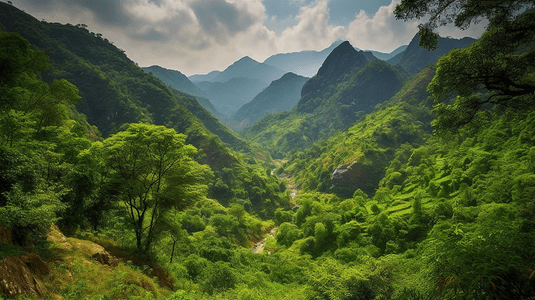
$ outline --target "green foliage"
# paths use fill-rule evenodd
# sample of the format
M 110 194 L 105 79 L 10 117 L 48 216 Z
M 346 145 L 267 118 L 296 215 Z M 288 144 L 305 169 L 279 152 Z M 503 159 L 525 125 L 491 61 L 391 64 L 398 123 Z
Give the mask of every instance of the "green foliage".
M 185 135 L 177 134 L 174 129 L 169 129 L 162 126 L 143 124 L 130 124 L 126 130 L 118 133 L 100 143 L 95 143 L 92 147 L 95 156 L 102 157 L 102 172 L 108 179 L 116 194 L 117 199 L 127 212 L 136 237 L 136 245 L 139 251 L 145 252 L 149 250 L 161 218 L 166 211 L 174 208 L 179 209 L 187 206 L 204 195 L 207 189 L 206 185 L 201 184 L 211 173 L 208 167 L 200 165 L 192 159 L 196 151 L 192 145 L 185 145 Z

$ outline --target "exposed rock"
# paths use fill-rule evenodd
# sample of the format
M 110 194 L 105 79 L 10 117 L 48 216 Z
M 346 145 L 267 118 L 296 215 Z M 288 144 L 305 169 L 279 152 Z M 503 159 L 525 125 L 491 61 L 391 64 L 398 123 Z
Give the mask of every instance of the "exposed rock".
M 331 183 L 336 186 L 345 186 L 360 187 L 366 184 L 369 178 L 368 173 L 363 170 L 363 164 L 360 162 L 353 162 L 349 164 L 342 165 L 336 168 L 332 174 L 331 179 Z
M 52 226 L 47 236 L 47 239 L 55 244 L 59 247 L 63 249 L 68 250 L 79 249 L 91 258 L 93 258 L 99 262 L 99 263 L 108 265 L 114 267 L 119 264 L 119 260 L 106 251 L 105 248 L 95 243 L 90 241 L 73 238 L 66 238 L 56 225 L 52 225 Z
M 50 267 L 47 262 L 44 261 L 39 255 L 34 253 L 30 253 L 20 258 L 28 267 L 32 273 L 38 276 L 43 276 L 48 275 L 52 272 L 51 271 Z
M 67 239 L 55 224 L 53 224 L 50 229 L 49 233 L 47 235 L 47 240 L 53 243 L 58 247 L 65 250 L 72 250 L 73 246 Z
M 6 295 L 10 297 L 16 297 L 20 295 L 34 295 L 42 298 L 46 292 L 44 285 L 37 279 L 33 276 L 28 266 L 18 257 L 10 256 L 0 261 L 0 294 Z
M 96 259 L 99 263 L 108 265 L 114 267 L 119 264 L 119 260 L 106 251 L 104 247 L 90 241 L 77 239 L 73 238 L 66 238 L 75 248 L 79 249 L 90 257 Z
M 12 239 L 11 230 L 3 228 L 0 224 L 0 244 L 8 245 L 12 245 Z

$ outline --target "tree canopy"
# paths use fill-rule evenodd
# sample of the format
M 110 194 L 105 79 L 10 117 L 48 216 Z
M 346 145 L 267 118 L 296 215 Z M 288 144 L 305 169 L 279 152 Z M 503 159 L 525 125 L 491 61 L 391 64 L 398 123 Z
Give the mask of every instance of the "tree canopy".
M 463 0 L 403 0 L 396 7 L 394 13 L 397 19 L 407 20 L 412 19 L 424 19 L 428 18 L 427 21 L 419 25 L 420 45 L 427 49 L 434 49 L 437 47 L 438 37 L 434 31 L 439 27 L 452 23 L 457 27 L 464 29 L 468 28 L 471 24 L 480 22 L 484 19 L 490 20 L 490 27 L 498 26 L 502 26 L 506 23 L 513 22 L 519 13 L 525 10 L 530 9 L 535 7 L 535 1 L 531 0 L 499 0 L 495 1 Z
M 129 125 L 127 129 L 116 134 L 102 142 L 98 142 L 93 145 L 92 151 L 103 159 L 103 172 L 107 173 L 108 182 L 116 191 L 116 200 L 120 201 L 127 213 L 136 237 L 136 243 L 138 250 L 147 252 L 156 233 L 156 228 L 165 212 L 174 208 L 178 209 L 187 206 L 191 201 L 201 199 L 206 192 L 207 186 L 201 183 L 211 172 L 208 166 L 198 164 L 192 159 L 196 151 L 195 147 L 185 144 L 186 136 L 178 133 L 173 129 L 162 126 L 139 123 Z
M 488 28 L 480 39 L 467 48 L 453 50 L 439 59 L 435 77 L 427 89 L 434 97 L 437 116 L 434 126 L 438 132 L 453 131 L 477 118 L 478 112 L 485 109 L 495 108 L 502 112 L 511 109 L 525 109 L 534 106 L 535 80 L 533 66 L 535 62 L 535 12 L 529 9 L 534 7 L 535 1 L 437 1 L 407 0 L 396 6 L 395 14 L 398 19 L 406 19 L 429 17 L 428 21 L 420 26 L 420 46 L 429 49 L 436 49 L 438 37 L 434 31 L 437 27 L 452 23 L 463 30 L 484 17 L 490 21 Z

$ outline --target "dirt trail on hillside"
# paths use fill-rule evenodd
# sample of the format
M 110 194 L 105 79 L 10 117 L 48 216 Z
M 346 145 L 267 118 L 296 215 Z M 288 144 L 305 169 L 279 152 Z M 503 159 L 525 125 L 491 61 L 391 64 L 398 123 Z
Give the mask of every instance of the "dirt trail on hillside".
M 255 244 L 252 250 L 252 252 L 256 254 L 260 254 L 263 252 L 265 244 L 269 235 L 270 238 L 274 238 L 278 230 L 278 226 L 274 226 L 270 231 L 268 235 L 267 233 L 264 238 L 259 242 Z M 269 250 L 268 253 L 269 255 Z

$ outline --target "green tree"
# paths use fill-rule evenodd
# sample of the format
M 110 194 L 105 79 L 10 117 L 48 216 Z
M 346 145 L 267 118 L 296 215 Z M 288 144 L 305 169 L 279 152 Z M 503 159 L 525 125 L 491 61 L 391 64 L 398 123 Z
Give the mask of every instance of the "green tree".
M 172 208 L 180 209 L 203 197 L 208 187 L 202 183 L 211 172 L 208 166 L 200 165 L 192 159 L 197 150 L 192 146 L 184 144 L 186 136 L 166 127 L 139 123 L 141 124 L 130 124 L 127 129 L 116 134 L 102 142 L 95 143 L 92 148 L 95 154 L 102 156 L 104 171 L 108 173 L 108 179 L 117 192 L 114 197 L 122 203 L 128 214 L 135 234 L 137 249 L 143 252 L 147 252 L 155 235 L 157 227 L 161 218 L 165 212 Z
M 535 5 L 535 1 L 531 0 L 506 0 L 490 1 L 468 0 L 403 0 L 396 7 L 394 13 L 397 19 L 407 20 L 412 19 L 421 19 L 428 17 L 427 21 L 419 25 L 420 45 L 427 49 L 437 49 L 438 36 L 434 31 L 439 27 L 452 23 L 457 27 L 464 29 L 468 28 L 471 24 L 480 22 L 483 18 L 489 20 L 491 26 L 500 26 L 505 23 L 514 20 L 517 14 L 525 9 L 533 8 Z
M 490 25 L 479 41 L 464 49 L 455 49 L 438 60 L 436 74 L 428 88 L 435 100 L 435 111 L 438 116 L 434 123 L 435 129 L 439 132 L 458 128 L 469 123 L 478 116 L 478 111 L 487 104 L 503 110 L 510 109 L 523 110 L 534 106 L 535 80 L 533 65 L 535 65 L 535 10 L 526 10 L 535 7 L 535 0 L 502 1 L 418 0 L 403 0 L 396 8 L 394 13 L 398 19 L 407 19 L 429 17 L 429 21 L 420 25 L 420 46 L 430 49 L 436 48 L 438 37 L 433 31 L 440 26 L 452 23 L 463 30 L 484 17 L 490 21 Z

